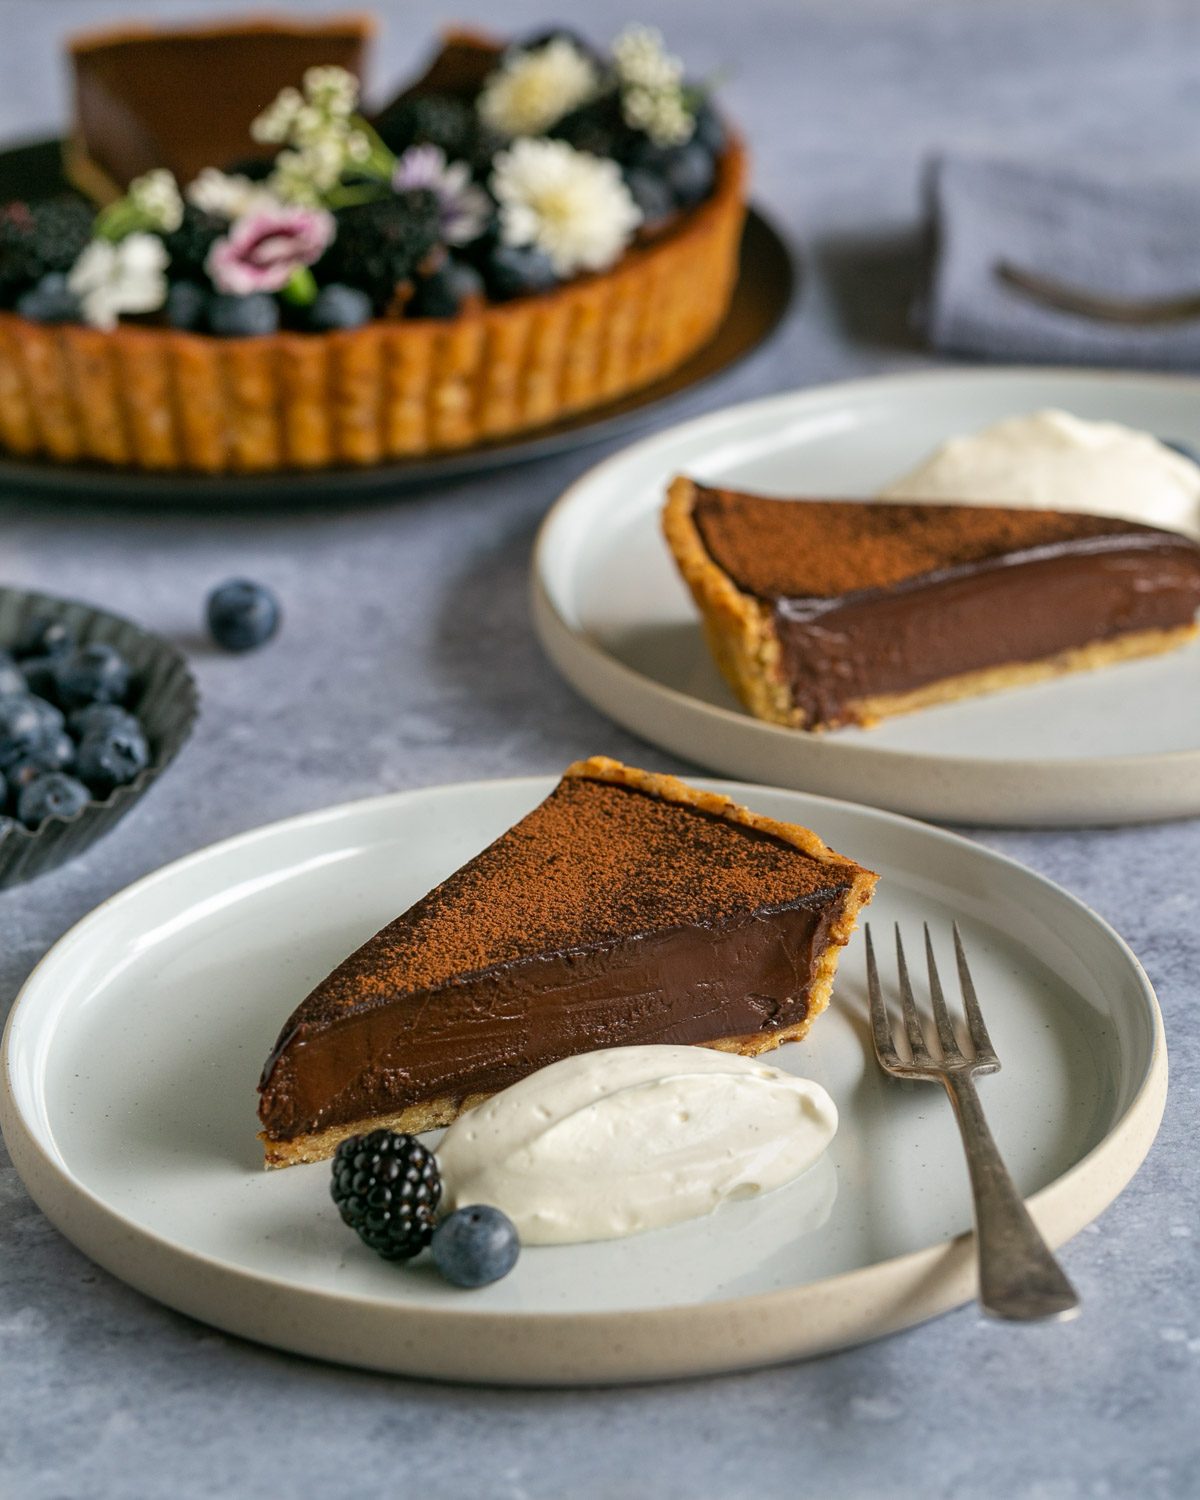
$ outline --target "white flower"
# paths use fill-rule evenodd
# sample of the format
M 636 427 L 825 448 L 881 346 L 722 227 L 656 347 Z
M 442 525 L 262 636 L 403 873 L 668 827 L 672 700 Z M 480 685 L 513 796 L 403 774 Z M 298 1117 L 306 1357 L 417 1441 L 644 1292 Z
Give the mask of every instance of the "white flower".
M 643 25 L 630 25 L 617 38 L 612 48 L 621 97 L 622 112 L 626 123 L 648 135 L 654 144 L 664 147 L 686 143 L 694 133 L 695 117 L 685 98 L 683 87 L 684 67 L 681 60 L 665 51 L 661 32 Z
M 180 227 L 183 214 L 183 203 L 173 174 L 168 169 L 155 169 L 137 178 L 130 183 L 127 193 L 128 202 L 139 213 L 144 227 L 171 233 Z
M 165 271 L 170 257 L 158 236 L 134 232 L 117 243 L 95 238 L 80 254 L 68 276 L 68 285 L 79 299 L 84 320 L 97 328 L 112 329 L 121 314 L 149 312 L 158 309 L 165 301 L 167 290 Z
M 358 103 L 359 85 L 357 78 L 344 68 L 333 66 L 314 66 L 306 70 L 303 78 L 304 96 L 320 110 L 329 115 L 347 118 L 353 113 Z
M 533 52 L 514 51 L 504 58 L 499 69 L 487 79 L 476 105 L 483 122 L 508 137 L 540 135 L 596 92 L 599 81 L 595 65 L 566 38 L 556 38 Z
M 442 240 L 449 245 L 464 245 L 477 238 L 486 226 L 491 210 L 491 203 L 486 193 L 472 182 L 469 165 L 462 162 L 448 163 L 444 151 L 436 145 L 424 144 L 409 147 L 399 158 L 391 180 L 392 187 L 397 193 L 424 189 L 432 192 L 437 200 Z
M 496 157 L 490 186 L 500 206 L 501 238 L 510 245 L 534 245 L 548 255 L 558 276 L 570 276 L 582 270 L 599 271 L 619 258 L 642 217 L 614 162 L 576 150 L 563 141 L 522 138 Z
M 185 196 L 194 206 L 216 217 L 232 220 L 256 209 L 267 207 L 277 201 L 264 184 L 243 175 L 225 173 L 212 167 L 203 169 L 188 187 Z
M 275 100 L 255 118 L 250 127 L 252 138 L 263 143 L 282 143 L 288 139 L 297 116 L 304 107 L 304 100 L 298 89 L 287 87 L 280 91 Z

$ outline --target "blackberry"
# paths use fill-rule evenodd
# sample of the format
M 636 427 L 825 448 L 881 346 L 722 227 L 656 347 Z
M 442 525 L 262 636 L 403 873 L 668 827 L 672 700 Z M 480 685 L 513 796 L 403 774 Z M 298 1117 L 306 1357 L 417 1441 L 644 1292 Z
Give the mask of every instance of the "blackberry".
M 331 1194 L 344 1222 L 356 1232 L 364 1243 L 387 1260 L 411 1259 L 429 1243 L 435 1227 L 442 1186 L 434 1154 L 411 1135 L 379 1129 L 362 1136 L 351 1136 L 340 1144 L 333 1160 Z
M 178 229 L 162 237 L 170 257 L 170 273 L 172 282 L 187 281 L 207 282 L 205 261 L 213 243 L 227 232 L 229 226 L 226 221 L 201 209 L 185 199 L 182 220 Z
M 320 263 L 319 271 L 322 281 L 357 286 L 369 295 L 376 313 L 385 313 L 393 301 L 398 286 L 410 279 L 421 261 L 439 241 L 440 227 L 438 203 L 435 194 L 422 188 L 341 210 L 337 215 L 337 236 Z
M 577 150 L 623 162 L 630 158 L 641 138 L 624 120 L 619 94 L 613 90 L 579 106 L 560 119 L 548 132 L 552 137 L 565 141 Z
M 0 208 L 0 303 L 11 304 L 21 292 L 31 287 L 49 273 L 64 273 L 70 270 L 78 256 L 90 239 L 94 220 L 94 209 L 82 198 L 74 194 L 33 202 L 13 201 Z
M 472 104 L 464 99 L 449 95 L 430 93 L 398 99 L 388 106 L 374 122 L 377 131 L 390 149 L 399 155 L 411 145 L 430 144 L 439 146 L 451 161 L 467 161 L 478 175 L 486 173 L 492 157 L 503 143 L 480 120 Z

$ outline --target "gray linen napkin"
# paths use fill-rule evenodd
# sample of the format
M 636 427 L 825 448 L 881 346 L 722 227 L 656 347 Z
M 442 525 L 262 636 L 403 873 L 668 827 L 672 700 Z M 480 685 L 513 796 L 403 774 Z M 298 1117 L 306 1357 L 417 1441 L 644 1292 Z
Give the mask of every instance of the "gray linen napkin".
M 1200 316 L 1168 325 L 1125 326 L 1043 306 L 995 276 L 1000 261 L 1097 294 L 1137 298 L 1170 298 L 1200 293 L 1200 175 L 1167 179 L 949 154 L 931 163 L 928 185 L 933 241 L 931 280 L 919 314 L 929 342 L 939 349 L 1005 360 L 1138 366 L 1166 369 L 1200 369 Z

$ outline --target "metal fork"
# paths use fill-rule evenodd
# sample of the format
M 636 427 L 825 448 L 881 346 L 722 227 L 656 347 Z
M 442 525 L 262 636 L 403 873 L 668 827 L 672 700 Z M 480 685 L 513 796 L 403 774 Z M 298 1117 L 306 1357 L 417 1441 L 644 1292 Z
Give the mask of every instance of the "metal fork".
M 874 1047 L 880 1065 L 888 1074 L 901 1079 L 941 1082 L 949 1094 L 960 1128 L 972 1186 L 979 1272 L 979 1299 L 985 1311 L 999 1318 L 1024 1321 L 1071 1318 L 1079 1311 L 1079 1298 L 1036 1227 L 1003 1162 L 983 1114 L 973 1077 L 998 1071 L 1000 1065 L 983 1020 L 957 923 L 953 924 L 957 964 L 972 1055 L 966 1056 L 959 1044 L 938 975 L 928 924 L 924 928 L 930 991 L 940 1054 L 936 1057 L 928 1045 L 916 1007 L 898 924 L 895 933 L 903 1025 L 912 1061 L 905 1062 L 897 1051 L 881 986 L 869 924 L 866 928 L 868 986 Z

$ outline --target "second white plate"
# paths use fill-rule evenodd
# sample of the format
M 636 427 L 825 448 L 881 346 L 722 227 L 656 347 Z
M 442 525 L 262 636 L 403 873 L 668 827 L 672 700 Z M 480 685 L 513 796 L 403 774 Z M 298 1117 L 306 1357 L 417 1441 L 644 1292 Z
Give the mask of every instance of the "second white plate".
M 1054 405 L 1086 418 L 1115 420 L 1200 447 L 1200 381 L 1178 377 L 1058 371 L 1003 370 L 938 372 L 874 379 L 791 393 L 714 413 L 645 440 L 590 471 L 563 496 L 544 523 L 534 560 L 534 618 L 547 653 L 578 691 L 618 722 L 678 755 L 727 774 L 870 803 L 936 820 L 1041 825 L 1129 822 L 1200 814 L 1200 643 L 1171 655 L 916 713 L 876 727 L 817 736 L 762 723 L 742 711 L 716 671 L 702 637 L 696 612 L 660 535 L 659 518 L 665 483 L 680 470 L 709 481 L 783 495 L 866 496 L 903 473 L 944 439 L 1019 413 Z

